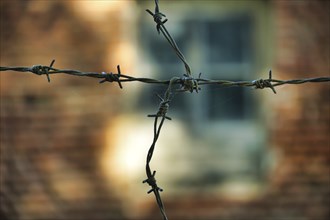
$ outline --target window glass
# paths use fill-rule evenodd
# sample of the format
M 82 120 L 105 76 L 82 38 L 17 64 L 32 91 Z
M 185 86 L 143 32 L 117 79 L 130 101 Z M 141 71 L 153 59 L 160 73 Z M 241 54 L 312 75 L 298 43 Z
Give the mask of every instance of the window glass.
M 210 106 L 207 109 L 207 118 L 210 120 L 237 120 L 242 119 L 246 116 L 245 113 L 245 108 L 244 92 L 244 88 L 240 87 L 221 88 L 214 86 L 208 86 L 207 91 L 207 96 L 208 102 L 206 106 Z
M 209 62 L 215 62 L 226 63 L 224 62 L 237 63 L 244 62 L 249 57 L 245 55 L 249 55 L 251 41 L 250 36 L 251 23 L 248 16 L 237 16 L 218 21 L 210 21 L 203 24 L 207 27 L 208 35 L 208 39 L 204 42 L 208 43 L 209 49 L 208 58 Z

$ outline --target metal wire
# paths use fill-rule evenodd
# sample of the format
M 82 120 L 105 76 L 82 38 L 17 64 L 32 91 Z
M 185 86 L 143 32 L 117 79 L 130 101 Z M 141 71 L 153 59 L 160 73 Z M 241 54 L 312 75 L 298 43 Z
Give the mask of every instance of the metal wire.
M 184 64 L 186 70 L 186 74 L 189 76 L 191 76 L 191 71 L 190 67 L 187 62 L 183 54 L 180 50 L 175 41 L 170 34 L 166 28 L 164 24 L 168 21 L 168 19 L 162 20 L 166 15 L 160 12 L 158 2 L 158 0 L 155 0 L 155 8 L 154 13 L 152 12 L 148 9 L 146 11 L 153 17 L 155 22 L 156 22 L 156 28 L 159 34 L 161 32 L 175 52 L 176 54 L 179 58 Z
M 253 87 L 256 89 L 261 89 L 268 88 L 272 89 L 275 94 L 276 92 L 273 88 L 286 84 L 292 84 L 315 83 L 330 82 L 330 77 L 323 76 L 323 77 L 282 80 L 274 79 L 270 77 L 265 79 L 259 79 L 248 81 L 235 81 L 219 79 L 196 78 L 188 77 L 185 73 L 183 77 L 176 77 L 172 84 L 176 84 L 181 85 L 180 92 L 189 91 L 191 92 L 200 90 L 200 86 L 207 85 L 219 85 L 225 87 L 239 86 L 240 87 Z M 119 64 L 117 67 L 119 71 L 118 73 L 111 73 L 104 72 L 100 73 L 96 72 L 85 72 L 77 70 L 64 69 L 60 69 L 49 66 L 35 65 L 31 67 L 0 67 L 0 71 L 30 72 L 39 75 L 49 75 L 49 79 L 51 74 L 65 74 L 83 77 L 88 77 L 102 79 L 99 83 L 110 82 L 115 82 L 119 84 L 120 88 L 123 88 L 122 83 L 133 82 L 137 82 L 149 84 L 156 84 L 169 85 L 172 79 L 166 80 L 162 80 L 151 78 L 139 77 L 135 77 L 125 74 L 121 74 Z M 270 75 L 271 77 L 271 70 Z
M 163 35 L 185 67 L 186 73 L 181 77 L 176 77 L 166 80 L 161 80 L 150 78 L 138 77 L 134 77 L 126 74 L 122 74 L 118 64 L 117 69 L 118 73 L 96 72 L 84 72 L 77 70 L 63 69 L 53 68 L 55 61 L 53 59 L 49 66 L 40 65 L 34 65 L 31 67 L 0 67 L 0 71 L 6 71 L 29 72 L 39 75 L 46 75 L 49 83 L 51 74 L 65 74 L 83 77 L 89 77 L 101 79 L 99 83 L 103 83 L 107 82 L 111 83 L 116 82 L 122 90 L 123 86 L 122 83 L 133 82 L 138 82 L 150 84 L 160 84 L 168 86 L 164 93 L 163 97 L 159 96 L 160 100 L 158 111 L 154 114 L 147 115 L 154 118 L 153 135 L 153 140 L 148 152 L 146 160 L 146 172 L 147 178 L 142 182 L 149 184 L 151 188 L 148 193 L 154 192 L 157 203 L 164 220 L 168 220 L 160 194 L 162 190 L 157 184 L 155 174 L 156 176 L 156 171 L 151 171 L 150 163 L 162 128 L 164 123 L 165 119 L 172 120 L 167 115 L 171 100 L 176 93 L 189 91 L 190 92 L 199 91 L 203 85 L 219 85 L 225 87 L 230 87 L 234 86 L 243 87 L 252 87 L 256 89 L 270 88 L 275 95 L 276 93 L 275 87 L 287 84 L 319 83 L 328 82 L 330 81 L 330 77 L 305 78 L 301 79 L 281 80 L 273 79 L 271 70 L 270 69 L 268 78 L 264 79 L 259 79 L 248 81 L 234 81 L 219 79 L 211 79 L 201 78 L 201 72 L 198 78 L 194 78 L 192 75 L 191 70 L 183 54 L 178 47 L 175 41 L 164 25 L 169 20 L 162 18 L 166 17 L 159 9 L 158 0 L 155 0 L 155 9 L 153 13 L 149 9 L 145 10 L 155 19 L 157 32 Z M 179 88 L 175 90 L 173 88 L 174 85 L 179 85 Z
M 167 89 L 164 94 L 163 98 L 159 96 L 160 100 L 161 100 L 159 108 L 157 113 L 156 114 L 148 115 L 148 117 L 154 117 L 154 134 L 153 141 L 150 148 L 149 148 L 146 161 L 146 169 L 147 179 L 142 182 L 144 183 L 148 183 L 151 187 L 152 189 L 147 192 L 149 193 L 154 192 L 155 197 L 160 210 L 164 220 L 168 220 L 167 216 L 166 215 L 164 206 L 159 192 L 164 191 L 160 188 L 159 188 L 156 182 L 156 178 L 155 177 L 156 171 L 151 172 L 150 164 L 156 144 L 160 134 L 161 129 L 164 123 L 165 119 L 171 120 L 171 118 L 166 115 L 169 107 L 169 103 L 173 94 L 172 91 L 172 87 L 173 83 L 177 81 L 178 78 L 174 77 L 170 80 L 170 81 L 169 85 Z M 161 118 L 161 121 L 158 125 L 158 118 Z

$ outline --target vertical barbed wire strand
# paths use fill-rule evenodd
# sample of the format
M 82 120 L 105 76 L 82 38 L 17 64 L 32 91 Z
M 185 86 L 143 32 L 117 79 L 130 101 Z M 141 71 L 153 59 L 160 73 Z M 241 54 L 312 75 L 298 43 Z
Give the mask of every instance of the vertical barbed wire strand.
M 172 87 L 173 83 L 179 80 L 181 84 L 181 90 L 193 92 L 195 89 L 198 93 L 198 83 L 192 76 L 190 67 L 185 58 L 183 54 L 180 50 L 175 41 L 164 25 L 168 19 L 162 20 L 166 15 L 160 12 L 158 2 L 158 0 L 155 0 L 155 9 L 153 14 L 149 9 L 145 10 L 153 17 L 156 24 L 156 28 L 159 34 L 161 32 L 174 51 L 178 57 L 183 63 L 185 67 L 186 73 L 181 78 L 173 77 L 169 82 L 167 90 L 165 91 L 164 98 L 159 97 L 161 100 L 158 112 L 154 115 L 151 115 L 151 117 L 155 117 L 154 126 L 154 135 L 153 142 L 148 152 L 146 166 L 146 173 L 148 178 L 142 182 L 147 182 L 152 188 L 148 193 L 153 191 L 159 208 L 164 220 L 168 220 L 165 211 L 164 205 L 159 192 L 164 191 L 158 187 L 155 176 L 156 170 L 151 173 L 150 164 L 155 147 L 157 141 L 162 127 L 164 123 L 165 119 L 171 119 L 166 116 L 169 106 L 170 98 L 172 91 Z M 161 117 L 161 121 L 157 129 L 157 126 L 158 117 Z
M 183 54 L 180 50 L 175 41 L 170 34 L 164 24 L 169 20 L 167 19 L 163 20 L 164 17 L 166 17 L 166 15 L 160 12 L 159 8 L 159 4 L 158 0 L 155 0 L 155 8 L 154 13 L 147 9 L 146 10 L 154 19 L 154 20 L 156 23 L 156 28 L 159 34 L 161 32 L 168 42 L 175 52 L 176 54 L 179 58 L 184 64 L 186 70 L 186 74 L 189 76 L 192 76 L 190 67 L 185 58 Z
M 148 191 L 148 194 L 152 192 L 154 193 L 157 203 L 162 215 L 164 220 L 168 220 L 167 216 L 166 215 L 164 205 L 161 198 L 160 193 L 160 192 L 164 190 L 160 188 L 157 184 L 155 174 L 156 176 L 156 171 L 151 172 L 150 164 L 154 151 L 156 144 L 160 134 L 161 129 L 164 123 L 165 117 L 166 116 L 161 117 L 161 121 L 159 125 L 158 124 L 158 120 L 159 116 L 155 116 L 154 123 L 154 135 L 152 144 L 148 151 L 146 163 L 146 171 L 147 179 L 142 182 L 144 183 L 148 183 L 151 187 L 152 189 Z
M 161 101 L 159 107 L 158 111 L 156 114 L 148 115 L 148 117 L 154 117 L 154 134 L 153 141 L 148 151 L 146 162 L 146 171 L 147 179 L 142 182 L 144 183 L 148 183 L 151 187 L 152 189 L 148 191 L 148 194 L 152 192 L 154 192 L 155 197 L 159 208 L 164 220 L 168 220 L 162 200 L 160 194 L 163 190 L 157 185 L 156 176 L 155 178 L 156 172 L 156 171 L 151 172 L 150 164 L 155 148 L 158 139 L 163 125 L 165 120 L 166 119 L 171 120 L 171 118 L 167 116 L 167 112 L 169 107 L 169 103 L 171 99 L 172 91 L 172 86 L 174 82 L 178 80 L 178 78 L 177 77 L 173 77 L 170 81 L 169 85 L 166 91 L 165 92 L 163 97 L 159 97 Z M 162 118 L 159 124 L 158 123 L 158 118 Z

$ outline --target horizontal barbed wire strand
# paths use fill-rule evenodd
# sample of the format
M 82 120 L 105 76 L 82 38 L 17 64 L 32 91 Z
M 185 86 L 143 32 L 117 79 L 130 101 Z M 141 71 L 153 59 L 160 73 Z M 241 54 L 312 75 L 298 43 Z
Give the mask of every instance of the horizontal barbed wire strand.
M 168 80 L 162 80 L 151 78 L 139 77 L 135 77 L 119 73 L 118 74 L 102 72 L 103 73 L 93 72 L 83 72 L 78 70 L 64 69 L 59 69 L 48 66 L 36 65 L 30 67 L 0 67 L 0 71 L 30 72 L 39 75 L 65 74 L 76 76 L 87 77 L 102 79 L 99 83 L 110 82 L 124 83 L 131 82 L 137 82 L 149 84 L 160 84 L 167 85 L 170 83 L 170 79 Z M 185 82 L 194 81 L 198 82 L 198 86 L 209 85 L 218 85 L 226 87 L 236 86 L 245 87 L 254 87 L 258 89 L 270 88 L 270 86 L 275 87 L 287 84 L 292 84 L 315 83 L 330 82 L 330 77 L 322 76 L 323 77 L 310 78 L 306 78 L 283 80 L 269 78 L 265 79 L 257 79 L 249 81 L 235 81 L 219 79 L 194 78 L 190 77 L 179 77 L 172 83 L 175 84 L 184 85 Z M 36 72 L 36 67 L 41 68 Z M 184 89 L 183 91 L 188 91 L 188 89 Z M 272 84 L 265 83 L 265 81 Z M 120 69 L 118 64 L 117 68 Z M 47 72 L 45 71 L 47 68 Z

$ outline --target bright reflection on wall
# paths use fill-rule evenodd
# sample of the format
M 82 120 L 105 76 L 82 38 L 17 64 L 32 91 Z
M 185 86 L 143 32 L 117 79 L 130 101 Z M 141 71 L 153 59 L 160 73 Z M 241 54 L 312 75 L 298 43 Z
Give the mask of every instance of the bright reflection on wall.
M 83 16 L 87 16 L 89 19 L 94 20 L 101 20 L 105 18 L 109 12 L 114 11 L 122 10 L 129 5 L 133 3 L 134 5 L 134 1 L 118 1 L 120 0 L 114 1 L 115 0 L 107 1 L 102 0 L 90 1 L 84 1 L 78 0 L 80 1 L 75 0 L 77 1 L 72 1 L 72 6 L 73 4 L 74 9 L 78 9 L 77 12 L 82 14 Z
M 126 177 L 132 178 L 136 178 L 141 174 L 144 169 L 144 165 L 145 161 L 146 151 L 151 142 L 150 137 L 150 133 L 152 128 L 147 124 L 140 124 L 143 122 L 139 122 L 139 119 L 128 115 L 123 115 L 125 116 L 120 116 L 116 119 L 112 120 L 110 125 L 106 133 L 106 146 L 103 153 L 102 165 L 106 173 L 116 176 L 116 179 L 121 178 L 126 179 Z
M 108 186 L 114 188 L 116 192 L 120 193 L 120 198 L 122 198 L 124 207 L 127 211 L 128 217 L 137 217 L 142 216 L 144 212 L 148 212 L 148 208 L 151 208 L 154 203 L 154 197 L 147 194 L 147 191 L 151 188 L 146 184 L 142 185 L 142 180 L 146 179 L 145 168 L 147 153 L 152 142 L 153 134 L 153 119 L 148 118 L 141 114 L 124 114 L 116 118 L 112 118 L 108 126 L 106 133 L 106 143 L 100 158 L 101 169 L 107 181 Z M 155 150 L 151 164 L 152 170 L 157 170 L 157 181 L 163 186 L 167 186 L 166 191 L 168 195 L 174 192 L 175 188 L 169 187 L 171 182 L 176 178 L 183 175 L 189 171 L 189 163 L 182 159 L 191 144 L 185 137 L 188 137 L 182 124 L 178 120 L 169 122 L 164 125 L 164 130 L 167 130 L 160 137 Z
M 109 185 L 109 189 L 115 189 L 116 192 L 120 193 L 120 198 L 124 201 L 123 206 L 128 211 L 124 212 L 131 217 L 135 217 L 143 212 L 148 211 L 147 206 L 142 209 L 138 207 L 142 204 L 151 199 L 151 198 L 146 195 L 146 189 L 142 186 L 142 181 L 144 177 L 146 154 L 151 142 L 152 125 L 143 117 L 126 115 L 122 115 L 110 121 L 109 126 L 106 132 L 106 143 L 103 152 L 101 152 L 101 169 L 107 180 L 107 185 Z

